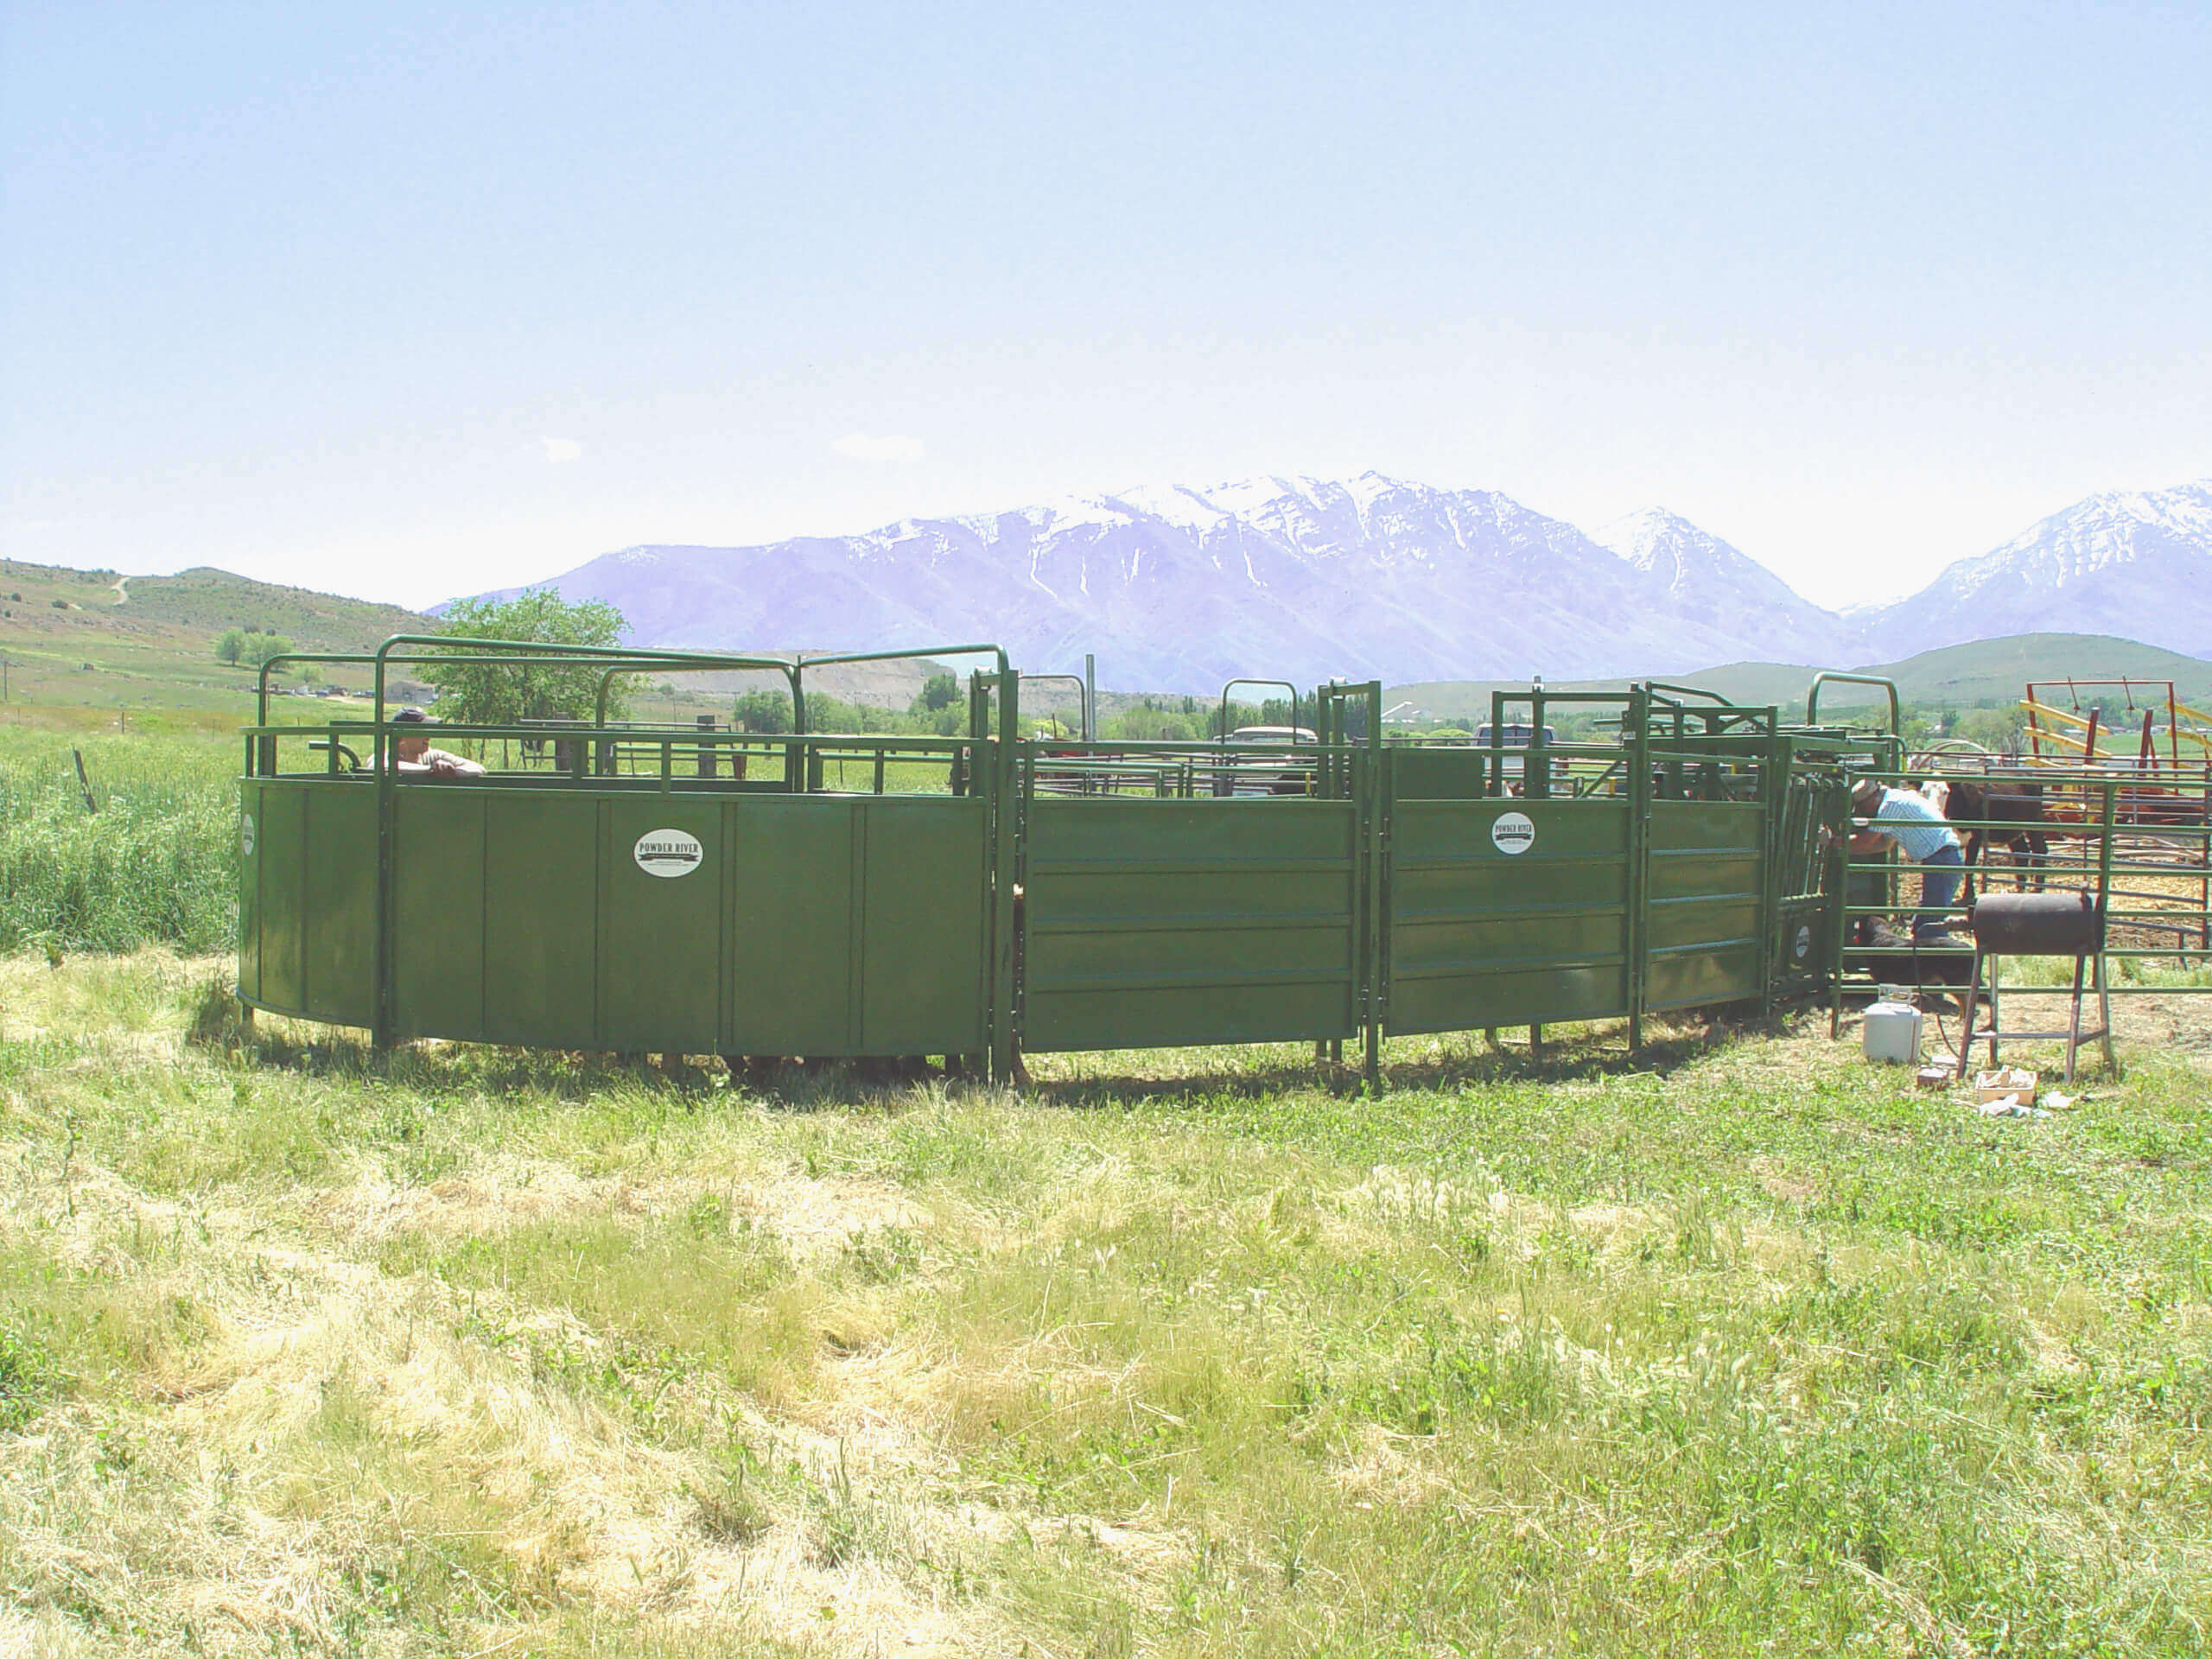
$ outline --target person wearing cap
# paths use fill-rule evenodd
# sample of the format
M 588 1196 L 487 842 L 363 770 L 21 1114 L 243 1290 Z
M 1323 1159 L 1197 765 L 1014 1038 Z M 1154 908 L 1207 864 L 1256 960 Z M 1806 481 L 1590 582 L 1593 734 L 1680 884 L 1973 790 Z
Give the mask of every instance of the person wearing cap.
M 1852 791 L 1853 812 L 1863 823 L 1849 838 L 1853 853 L 1878 852 L 1885 842 L 1893 842 L 1922 871 L 1921 904 L 1914 918 L 1915 944 L 1948 944 L 1948 913 L 1964 875 L 1964 861 L 1960 838 L 1943 817 L 1924 797 L 1910 790 L 1888 788 L 1875 779 L 1860 779 Z
M 421 775 L 441 779 L 484 777 L 486 767 L 473 760 L 431 747 L 426 733 L 411 729 L 404 733 L 395 733 L 391 741 L 395 771 L 401 775 Z M 410 706 L 399 710 L 391 716 L 393 725 L 418 728 L 435 723 L 421 708 Z

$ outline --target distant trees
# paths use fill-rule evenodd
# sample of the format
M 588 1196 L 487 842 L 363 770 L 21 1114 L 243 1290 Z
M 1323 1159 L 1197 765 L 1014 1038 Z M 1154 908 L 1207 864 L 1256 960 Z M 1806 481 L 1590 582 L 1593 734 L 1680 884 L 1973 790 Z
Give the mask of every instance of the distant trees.
M 953 675 L 940 672 L 929 677 L 905 709 L 848 701 L 823 691 L 806 691 L 806 725 L 811 733 L 955 736 L 966 734 L 968 724 L 967 691 Z M 763 688 L 745 691 L 734 702 L 732 718 L 738 729 L 760 734 L 783 734 L 794 730 L 793 708 L 788 691 Z
M 736 729 L 759 734 L 779 734 L 790 733 L 793 728 L 793 711 L 791 697 L 786 692 L 760 689 L 745 692 L 737 698 L 732 713 Z
M 223 631 L 215 642 L 216 660 L 231 665 L 259 668 L 274 658 L 293 652 L 293 642 L 282 632 L 232 626 Z
M 966 724 L 965 696 L 957 678 L 948 672 L 930 675 L 909 707 L 908 713 L 915 730 L 940 736 L 956 736 Z
M 434 659 L 417 664 L 413 672 L 435 689 L 436 712 L 465 724 L 508 724 L 533 720 L 589 720 L 595 713 L 603 668 L 589 662 L 563 663 L 550 658 L 511 667 Z M 618 647 L 629 627 L 619 610 L 601 601 L 565 601 L 553 588 L 527 589 L 511 600 L 464 600 L 449 607 L 438 632 L 460 638 L 604 647 Z M 618 674 L 608 690 L 609 717 L 626 715 L 634 677 Z

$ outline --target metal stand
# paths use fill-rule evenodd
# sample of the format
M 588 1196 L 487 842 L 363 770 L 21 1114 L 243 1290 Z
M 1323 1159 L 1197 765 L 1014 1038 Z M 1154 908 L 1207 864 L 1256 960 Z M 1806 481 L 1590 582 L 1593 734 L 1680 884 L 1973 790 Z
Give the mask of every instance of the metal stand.
M 2050 1031 L 2001 1030 L 1997 957 L 1978 948 L 1966 994 L 1962 1030 L 1958 1046 L 1961 1077 L 1965 1076 L 1970 1052 L 1978 1035 L 1974 1027 L 1977 995 L 1986 960 L 1989 964 L 1989 1020 L 1979 1036 L 1987 1039 L 1991 1065 L 1999 1063 L 2000 1040 L 2064 1040 L 2067 1045 L 2064 1077 L 2070 1084 L 2074 1078 L 2077 1051 L 2087 1039 L 2099 1039 L 2107 1070 L 2117 1077 L 2119 1070 L 2113 1051 L 2106 958 L 2102 950 L 2075 956 L 2075 969 L 2070 993 L 2069 1021 L 2067 1029 Z M 2091 1030 L 2082 1029 L 2085 977 L 2092 962 L 2100 1023 Z M 2024 992 L 2017 987 L 2015 995 L 2059 994 L 2053 992 Z

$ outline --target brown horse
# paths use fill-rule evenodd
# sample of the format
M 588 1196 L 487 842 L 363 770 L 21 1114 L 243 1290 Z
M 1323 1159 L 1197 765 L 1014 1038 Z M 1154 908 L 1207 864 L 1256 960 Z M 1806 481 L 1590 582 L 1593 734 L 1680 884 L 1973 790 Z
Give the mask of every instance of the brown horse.
M 1941 810 L 1952 820 L 1980 825 L 1963 831 L 1966 874 L 1960 902 L 1970 910 L 1974 899 L 1974 870 L 1989 842 L 2002 842 L 2013 855 L 2015 886 L 2020 890 L 2044 890 L 2049 858 L 2049 841 L 2043 785 L 2033 782 L 1987 783 L 1963 778 L 1948 780 L 1948 798 Z

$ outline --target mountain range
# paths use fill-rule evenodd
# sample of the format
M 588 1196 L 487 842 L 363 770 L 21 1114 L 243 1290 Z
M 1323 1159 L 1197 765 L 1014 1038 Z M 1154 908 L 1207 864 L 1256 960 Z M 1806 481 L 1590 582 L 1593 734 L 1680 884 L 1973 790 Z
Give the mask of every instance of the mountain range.
M 1837 613 L 1810 603 L 1747 554 L 1675 515 L 1654 508 L 1587 533 L 1493 491 L 1441 489 L 1369 473 L 1344 481 L 1266 476 L 1204 489 L 1177 486 L 1065 499 L 995 513 L 902 521 L 868 533 L 736 547 L 647 545 L 607 554 L 549 581 L 569 600 L 603 599 L 624 612 L 637 644 L 689 647 L 861 650 L 992 640 L 1029 672 L 1069 671 L 1094 651 L 1107 683 L 1201 691 L 1238 674 L 1410 680 L 1665 674 L 1744 658 L 1840 664 L 2037 630 L 2105 632 L 2204 657 L 2212 645 L 2212 479 L 2163 491 L 2093 495 L 1998 548 L 1946 567 L 1923 592 L 1891 605 Z

